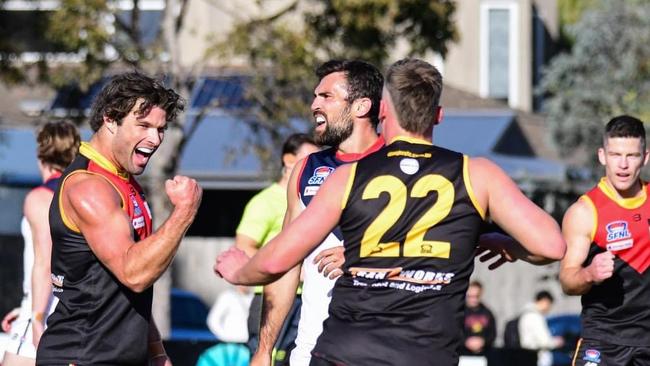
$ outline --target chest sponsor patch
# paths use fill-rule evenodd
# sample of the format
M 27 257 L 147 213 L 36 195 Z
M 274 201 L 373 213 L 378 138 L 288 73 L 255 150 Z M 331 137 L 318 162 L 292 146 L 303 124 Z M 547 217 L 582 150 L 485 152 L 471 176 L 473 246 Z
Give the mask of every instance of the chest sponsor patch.
M 134 218 L 133 217 L 132 224 L 134 229 L 138 229 L 144 227 L 145 225 L 145 220 L 143 216 L 139 216 Z
M 618 241 L 624 239 L 631 238 L 630 232 L 628 228 L 628 222 L 621 220 L 611 222 L 606 225 L 607 236 L 606 238 L 607 242 L 611 242 Z
M 627 240 L 622 240 L 617 242 L 609 243 L 606 246 L 607 250 L 610 251 L 614 252 L 615 251 L 619 251 L 631 248 L 633 247 L 634 243 L 633 239 L 625 239 Z
M 306 186 L 304 190 L 304 196 L 315 196 L 321 186 Z
M 311 177 L 309 178 L 308 183 L 310 185 L 322 185 L 327 177 L 335 170 L 334 168 L 326 166 L 320 166 L 313 170 L 314 171 Z

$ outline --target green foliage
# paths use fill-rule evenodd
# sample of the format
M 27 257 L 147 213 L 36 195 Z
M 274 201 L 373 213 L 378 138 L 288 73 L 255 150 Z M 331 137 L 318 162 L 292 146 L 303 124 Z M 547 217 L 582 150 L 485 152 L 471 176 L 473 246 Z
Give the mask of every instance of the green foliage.
M 423 55 L 430 50 L 445 55 L 448 43 L 456 39 L 456 30 L 451 18 L 455 9 L 453 1 L 388 0 L 296 0 L 275 14 L 263 19 L 255 19 L 241 22 L 225 37 L 225 41 L 215 44 L 212 55 L 219 57 L 242 57 L 250 64 L 254 79 L 249 88 L 249 94 L 255 101 L 252 112 L 257 114 L 260 120 L 286 125 L 291 117 L 308 117 L 312 91 L 317 81 L 312 71 L 319 63 L 332 58 L 357 58 L 366 60 L 382 68 L 391 56 L 400 39 L 406 40 L 408 55 Z
M 614 115 L 627 114 L 638 116 L 646 122 L 650 122 L 650 42 L 650 1 L 618 2 L 603 0 L 584 13 L 583 17 L 573 26 L 569 27 L 569 31 L 575 42 L 570 53 L 556 57 L 545 72 L 539 92 L 550 95 L 545 104 L 554 142 L 559 150 L 566 156 L 580 149 L 592 150 L 600 146 L 603 127 Z
M 313 10 L 306 13 L 306 24 L 317 33 L 316 44 L 326 50 L 328 54 L 334 57 L 364 59 L 379 66 L 383 65 L 396 45 L 396 41 L 402 37 L 409 44 L 408 55 L 423 55 L 428 51 L 433 51 L 445 56 L 447 52 L 447 43 L 456 39 L 457 35 L 451 17 L 456 8 L 453 1 L 390 0 L 309 0 L 307 6 Z

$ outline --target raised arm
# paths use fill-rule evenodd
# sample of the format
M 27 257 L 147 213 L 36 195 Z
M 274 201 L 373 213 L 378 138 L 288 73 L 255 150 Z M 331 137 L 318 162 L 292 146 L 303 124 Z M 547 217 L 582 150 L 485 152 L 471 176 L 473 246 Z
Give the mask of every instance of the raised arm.
M 121 198 L 113 186 L 102 177 L 88 174 L 74 174 L 66 181 L 63 191 L 62 203 L 66 215 L 77 226 L 88 242 L 91 249 L 97 257 L 116 277 L 124 285 L 133 291 L 140 292 L 150 287 L 163 273 L 171 262 L 181 240 L 194 218 L 201 200 L 202 190 L 193 179 L 180 176 L 166 182 L 166 192 L 174 208 L 171 214 L 158 230 L 148 237 L 136 243 L 131 233 L 131 223 L 127 215 L 121 208 Z
M 589 266 L 582 267 L 588 255 L 592 239 L 591 234 L 595 224 L 593 211 L 589 204 L 581 198 L 569 208 L 565 214 L 563 221 L 563 234 L 567 243 L 567 252 L 560 265 L 560 282 L 565 293 L 571 295 L 579 295 L 587 293 L 593 285 L 599 283 L 612 276 L 614 267 L 614 257 L 611 252 L 606 251 L 595 256 Z
M 233 248 L 221 254 L 217 259 L 215 271 L 232 284 L 267 284 L 279 278 L 303 259 L 335 228 L 341 215 L 342 207 L 343 191 L 349 175 L 349 166 L 345 165 L 336 170 L 326 181 L 312 200 L 307 208 L 286 228 L 249 260 L 242 251 Z
M 272 352 L 284 322 L 293 304 L 300 279 L 301 264 L 299 264 L 286 273 L 276 281 L 264 286 L 263 292 L 260 329 L 259 342 L 258 347 L 251 360 L 251 366 L 270 366 L 272 359 Z M 287 210 L 284 217 L 283 228 L 286 228 L 302 211 L 302 207 L 298 196 L 297 187 L 301 169 L 293 169 L 288 183 L 287 196 Z M 303 166 L 306 160 L 302 160 L 295 166 Z
M 529 261 L 559 260 L 564 256 L 566 245 L 558 225 L 552 217 L 527 198 L 510 178 L 495 164 L 485 158 L 474 158 L 469 160 L 469 171 L 471 183 L 479 205 L 484 208 L 492 219 L 521 245 L 521 249 L 514 246 L 512 252 L 520 259 L 525 259 Z
M 33 342 L 36 347 L 44 330 L 44 322 L 48 312 L 52 292 L 51 288 L 50 267 L 52 245 L 49 224 L 49 207 L 52 200 L 53 194 L 49 189 L 38 188 L 33 190 L 26 196 L 23 208 L 24 214 L 29 224 L 32 235 L 34 254 L 34 264 L 32 268 L 32 322 Z

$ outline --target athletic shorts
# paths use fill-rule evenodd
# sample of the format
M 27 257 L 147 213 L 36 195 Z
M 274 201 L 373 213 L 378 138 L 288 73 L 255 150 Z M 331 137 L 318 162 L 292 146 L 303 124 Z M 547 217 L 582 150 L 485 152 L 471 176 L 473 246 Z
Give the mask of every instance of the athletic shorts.
M 650 344 L 646 347 L 616 345 L 590 339 L 580 339 L 576 347 L 576 351 L 573 358 L 572 366 L 645 366 L 650 365 Z
M 11 325 L 11 329 L 9 333 L 10 337 L 6 345 L 5 352 L 25 357 L 32 358 L 36 358 L 36 350 L 32 341 L 32 337 L 31 314 L 24 311 L 23 312 L 21 307 L 21 312 Z

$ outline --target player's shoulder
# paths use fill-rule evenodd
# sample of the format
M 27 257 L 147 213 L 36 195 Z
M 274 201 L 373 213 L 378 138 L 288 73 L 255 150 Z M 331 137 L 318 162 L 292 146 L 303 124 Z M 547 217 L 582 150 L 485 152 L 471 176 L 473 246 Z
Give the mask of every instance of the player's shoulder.
M 591 230 L 594 222 L 594 218 L 596 214 L 596 210 L 591 201 L 587 196 L 583 196 L 569 206 L 564 215 L 562 225 L 563 229 L 578 229 Z
M 104 200 L 117 201 L 121 201 L 121 197 L 116 187 L 105 177 L 94 173 L 83 171 L 78 171 L 73 174 L 68 175 L 64 182 L 62 182 L 62 194 L 73 202 L 81 203 L 91 201 L 100 202 Z

